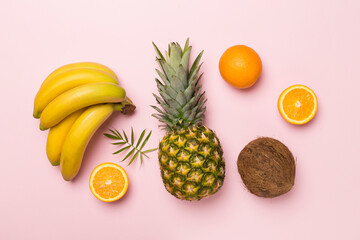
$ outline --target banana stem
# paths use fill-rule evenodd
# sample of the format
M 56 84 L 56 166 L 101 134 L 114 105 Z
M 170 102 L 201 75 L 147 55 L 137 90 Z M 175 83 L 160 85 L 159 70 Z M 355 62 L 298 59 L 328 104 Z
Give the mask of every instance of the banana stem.
M 119 111 L 124 114 L 126 115 L 131 113 L 135 110 L 136 106 L 133 103 L 130 98 L 126 97 L 124 101 L 119 103 L 114 104 L 114 109 L 115 111 Z

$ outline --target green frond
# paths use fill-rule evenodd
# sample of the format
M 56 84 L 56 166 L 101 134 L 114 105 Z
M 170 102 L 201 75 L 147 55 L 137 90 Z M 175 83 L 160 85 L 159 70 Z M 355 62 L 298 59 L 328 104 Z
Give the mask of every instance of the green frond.
M 138 156 L 140 153 L 141 163 L 142 165 L 143 157 L 141 156 L 149 157 L 145 154 L 156 150 L 158 149 L 156 148 L 149 149 L 147 150 L 143 150 L 151 135 L 152 131 L 150 131 L 148 135 L 144 138 L 146 131 L 146 129 L 143 130 L 140 135 L 139 139 L 138 139 L 135 144 L 135 134 L 133 128 L 131 128 L 130 138 L 130 142 L 124 130 L 122 130 L 123 134 L 119 134 L 121 133 L 117 130 L 115 129 L 110 129 L 108 130 L 112 133 L 104 133 L 104 137 L 105 136 L 113 140 L 119 140 L 119 141 L 111 143 L 113 145 L 125 145 L 127 146 L 123 146 L 118 150 L 112 153 L 114 154 L 118 154 L 123 152 L 127 150 L 129 150 L 124 158 L 119 161 L 124 161 L 129 158 L 131 157 L 131 158 L 128 164 L 129 165 L 134 162 L 134 161 Z

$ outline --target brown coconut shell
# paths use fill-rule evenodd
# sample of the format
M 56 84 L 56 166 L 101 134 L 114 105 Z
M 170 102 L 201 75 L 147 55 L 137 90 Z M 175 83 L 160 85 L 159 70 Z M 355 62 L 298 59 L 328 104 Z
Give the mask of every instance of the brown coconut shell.
M 293 156 L 289 149 L 281 142 L 275 139 L 267 137 L 262 137 L 249 142 L 239 154 L 237 164 L 240 175 L 245 185 L 249 191 L 257 196 L 267 198 L 272 198 L 286 193 L 292 189 L 295 179 L 295 161 Z

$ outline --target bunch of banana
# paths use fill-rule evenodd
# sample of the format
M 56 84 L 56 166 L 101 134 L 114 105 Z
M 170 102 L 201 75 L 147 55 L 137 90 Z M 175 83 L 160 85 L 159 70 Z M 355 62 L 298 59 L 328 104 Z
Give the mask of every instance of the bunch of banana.
M 81 166 L 83 156 L 86 148 L 91 138 L 96 131 L 109 116 L 115 111 L 119 111 L 125 114 L 131 113 L 135 108 L 131 101 L 126 95 L 125 90 L 119 86 L 116 74 L 110 69 L 102 64 L 91 62 L 80 62 L 62 66 L 51 73 L 43 82 L 35 98 L 33 116 L 40 119 L 40 130 L 50 129 L 48 136 L 46 147 L 47 156 L 51 164 L 55 166 L 59 164 L 63 178 L 68 181 L 72 180 L 77 174 Z

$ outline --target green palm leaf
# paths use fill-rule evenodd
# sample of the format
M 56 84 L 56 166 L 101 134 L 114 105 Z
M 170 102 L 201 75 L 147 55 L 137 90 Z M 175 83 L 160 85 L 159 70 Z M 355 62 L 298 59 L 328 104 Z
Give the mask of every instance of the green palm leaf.
M 143 130 L 140 135 L 139 139 L 135 142 L 135 134 L 133 128 L 131 128 L 130 139 L 128 137 L 124 130 L 122 130 L 122 135 L 119 131 L 115 129 L 107 129 L 111 132 L 109 133 L 103 133 L 105 134 L 103 135 L 112 140 L 118 140 L 110 144 L 115 145 L 121 145 L 121 148 L 113 153 L 113 154 L 117 154 L 128 151 L 127 152 L 124 158 L 119 161 L 124 161 L 128 159 L 130 159 L 128 165 L 132 164 L 137 158 L 139 155 L 140 157 L 140 164 L 144 163 L 143 162 L 143 157 L 149 158 L 149 157 L 146 153 L 152 152 L 158 149 L 156 148 L 155 148 L 144 150 L 143 149 L 148 141 L 151 135 L 152 131 L 149 132 L 145 138 L 146 130 L 146 129 Z

